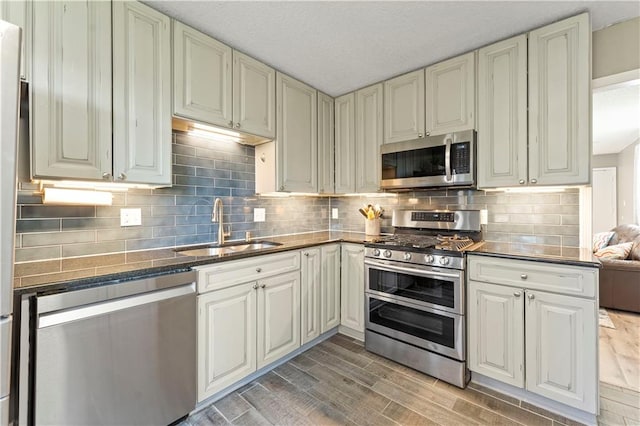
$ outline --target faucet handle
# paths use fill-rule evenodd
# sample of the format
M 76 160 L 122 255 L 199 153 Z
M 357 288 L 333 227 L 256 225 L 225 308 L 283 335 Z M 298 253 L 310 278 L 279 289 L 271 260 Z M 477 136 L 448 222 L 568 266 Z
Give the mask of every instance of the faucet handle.
M 228 237 L 231 236 L 231 226 L 230 224 L 226 226 L 226 231 L 224 225 L 223 227 L 223 233 L 224 237 Z

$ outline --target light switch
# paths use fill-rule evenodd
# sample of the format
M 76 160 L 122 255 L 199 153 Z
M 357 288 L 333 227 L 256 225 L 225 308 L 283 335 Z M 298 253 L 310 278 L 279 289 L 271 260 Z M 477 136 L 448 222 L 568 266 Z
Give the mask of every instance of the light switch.
M 338 219 L 339 217 L 339 213 L 338 208 L 332 208 L 332 219 Z
M 264 222 L 266 218 L 266 212 L 265 208 L 254 208 L 254 222 Z
M 120 222 L 121 227 L 133 226 L 137 226 L 141 225 L 141 208 L 124 208 L 120 210 L 120 214 L 121 224 Z

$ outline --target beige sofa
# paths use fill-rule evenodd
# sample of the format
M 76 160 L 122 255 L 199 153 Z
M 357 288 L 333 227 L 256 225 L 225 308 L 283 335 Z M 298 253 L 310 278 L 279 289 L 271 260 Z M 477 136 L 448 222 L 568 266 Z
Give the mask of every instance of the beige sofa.
M 614 235 L 610 241 L 609 246 L 627 242 L 635 242 L 628 258 L 624 260 L 608 259 L 604 258 L 600 259 L 603 266 L 600 272 L 599 294 L 601 307 L 609 308 L 640 313 L 640 225 L 622 225 L 613 229 Z

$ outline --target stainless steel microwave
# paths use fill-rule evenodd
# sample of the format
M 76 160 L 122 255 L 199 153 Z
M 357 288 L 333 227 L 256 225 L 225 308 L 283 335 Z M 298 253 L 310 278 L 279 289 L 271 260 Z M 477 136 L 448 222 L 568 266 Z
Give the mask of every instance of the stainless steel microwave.
M 435 187 L 476 187 L 476 134 L 474 130 L 469 130 L 407 141 L 382 145 L 380 149 L 381 157 L 381 188 L 390 190 Z

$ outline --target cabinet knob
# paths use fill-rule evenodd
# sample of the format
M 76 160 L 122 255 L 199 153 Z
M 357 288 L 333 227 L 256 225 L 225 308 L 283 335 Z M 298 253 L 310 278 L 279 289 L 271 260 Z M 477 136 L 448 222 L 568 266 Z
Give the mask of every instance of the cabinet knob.
M 118 175 L 118 179 L 121 180 L 126 180 L 127 177 L 125 173 L 123 172 L 122 172 Z
M 521 292 L 517 291 L 513 293 L 514 297 L 519 298 L 521 296 Z
M 102 178 L 106 180 L 109 180 L 111 177 L 111 173 L 107 172 L 105 172 L 102 174 Z
M 260 160 L 263 163 L 267 162 L 266 161 L 266 157 L 264 153 L 262 155 L 261 153 Z
M 303 252 L 303 255 L 306 257 L 310 256 L 309 255 L 309 253 L 307 252 Z
M 233 128 L 234 124 L 232 120 L 231 119 L 228 123 L 228 126 L 232 128 Z
M 535 295 L 531 293 L 528 294 L 528 299 L 531 300 L 533 300 L 535 297 Z
M 531 178 L 530 183 L 535 184 L 537 183 L 537 179 L 532 179 Z
M 236 128 L 240 128 L 241 126 L 241 125 L 238 121 L 235 125 Z
M 266 286 L 266 284 L 261 284 L 260 287 L 264 289 Z
M 519 182 L 519 184 L 523 185 L 524 183 L 525 185 L 525 180 L 524 179 L 520 179 Z
M 284 191 L 285 188 L 282 184 L 279 189 L 280 191 Z
M 421 134 L 420 132 L 418 135 L 418 138 L 422 138 L 423 136 L 422 132 Z
M 254 289 L 258 289 L 258 287 L 259 287 L 257 283 L 256 283 L 251 287 Z
M 424 134 L 426 134 L 426 136 L 430 136 L 430 132 L 428 131 Z
M 521 274 L 520 277 L 522 280 L 526 280 L 528 277 L 528 275 L 526 274 Z
M 257 269 L 256 267 L 256 272 L 258 273 L 262 272 L 262 268 L 258 267 Z

